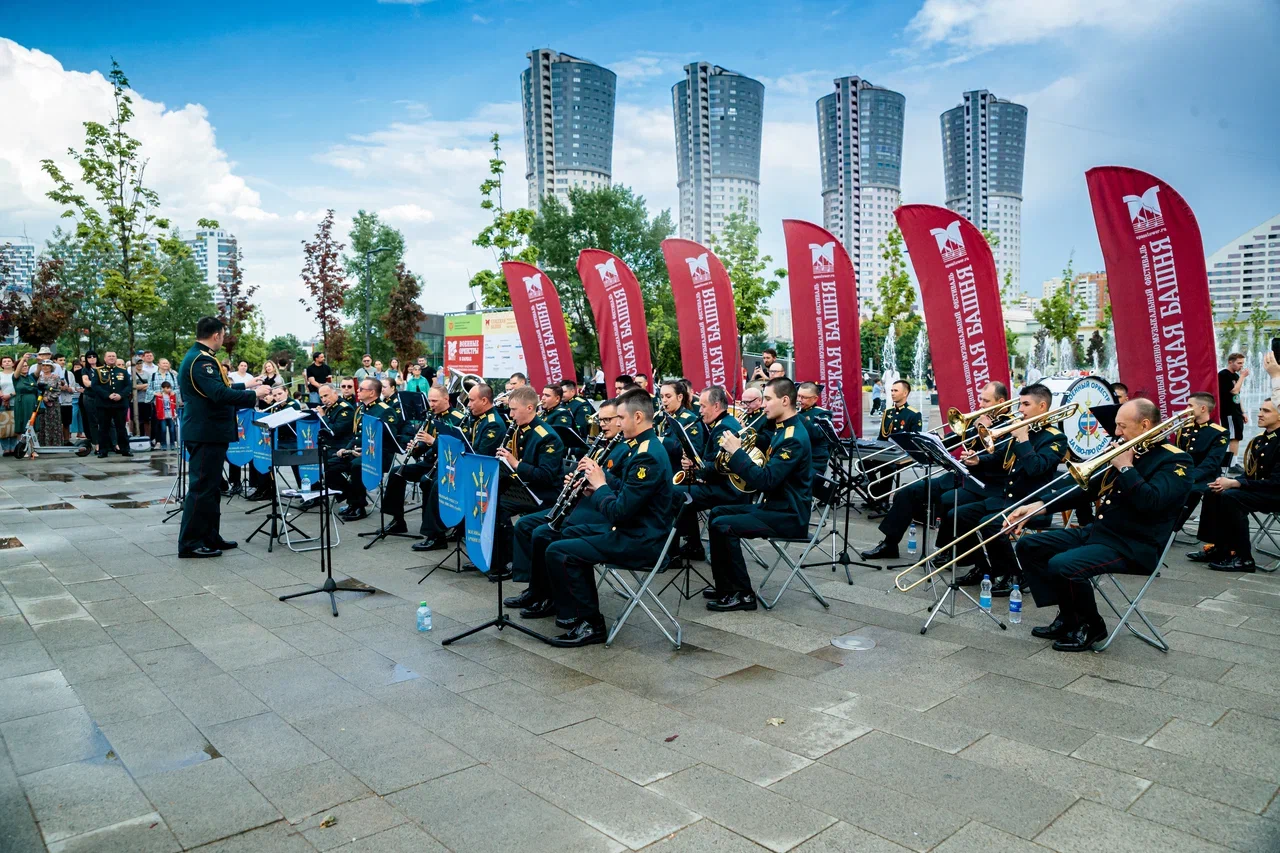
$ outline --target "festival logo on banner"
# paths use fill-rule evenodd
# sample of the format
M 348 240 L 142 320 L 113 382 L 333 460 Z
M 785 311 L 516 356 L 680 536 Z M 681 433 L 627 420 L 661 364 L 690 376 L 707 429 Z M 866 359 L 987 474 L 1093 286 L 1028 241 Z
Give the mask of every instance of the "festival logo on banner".
M 492 562 L 494 533 L 496 522 L 496 508 L 498 500 L 499 464 L 497 458 L 475 454 L 467 453 L 462 456 L 458 472 L 462 481 L 467 554 L 480 571 L 486 573 L 490 570 Z
M 269 428 L 255 424 L 258 432 L 253 448 L 253 467 L 260 473 L 266 474 L 270 471 L 272 463 L 272 432 Z
M 1212 310 L 1202 238 L 1193 212 L 1183 198 L 1165 182 L 1143 171 L 1122 167 L 1096 167 L 1085 174 L 1107 274 L 1107 287 L 1113 310 L 1113 323 L 1120 378 L 1130 389 L 1130 396 L 1144 396 L 1156 402 L 1166 419 L 1185 408 L 1193 391 L 1217 392 Z
M 597 330 L 602 368 L 609 383 L 618 375 L 653 374 L 641 289 L 635 275 L 620 258 L 600 249 L 586 249 L 579 254 L 577 270 L 590 303 Z
M 226 457 L 230 465 L 241 466 L 248 464 L 253 458 L 253 444 L 254 432 L 257 428 L 252 424 L 257 412 L 253 409 L 242 409 L 237 411 L 237 437 L 236 441 L 228 445 Z
M 458 466 L 464 451 L 462 440 L 452 436 L 442 435 L 437 437 L 436 444 L 438 456 L 437 467 L 437 477 L 438 513 L 441 523 L 447 528 L 453 528 L 463 521 L 462 497 L 458 487 Z
M 997 273 L 991 249 L 976 226 L 954 212 L 933 205 L 905 205 L 894 211 L 920 285 L 940 408 L 944 413 L 952 406 L 963 412 L 976 410 L 981 389 L 990 381 L 1010 382 L 1008 357 Z
M 712 385 L 722 386 L 735 398 L 740 394 L 742 378 L 738 352 L 736 312 L 730 280 L 720 260 L 703 246 L 688 240 L 669 239 L 662 242 L 662 249 L 672 286 L 678 324 L 684 373 L 696 392 Z
M 296 422 L 296 426 L 299 450 L 311 450 L 317 447 L 320 422 L 314 418 L 307 418 Z M 299 466 L 299 474 L 314 484 L 318 482 L 320 474 L 319 464 Z
M 362 483 L 367 490 L 373 490 L 377 489 L 381 481 L 382 472 L 381 467 L 383 432 L 383 422 L 372 416 L 364 416 L 361 423 L 361 473 Z
M 557 290 L 545 274 L 532 265 L 520 262 L 503 262 L 502 268 L 507 284 L 526 363 L 529 382 L 536 389 L 567 379 L 577 380 L 564 317 Z
M 826 230 L 812 223 L 798 220 L 783 220 L 787 250 L 789 287 L 794 341 L 795 374 L 798 379 L 817 382 L 823 387 L 821 404 L 832 412 L 832 424 L 840 435 L 860 435 L 862 424 L 862 384 L 859 321 L 856 282 L 852 263 L 844 247 Z

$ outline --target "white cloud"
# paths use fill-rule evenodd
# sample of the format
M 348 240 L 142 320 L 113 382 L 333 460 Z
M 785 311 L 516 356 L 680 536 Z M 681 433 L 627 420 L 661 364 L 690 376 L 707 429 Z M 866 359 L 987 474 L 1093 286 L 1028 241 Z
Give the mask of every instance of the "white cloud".
M 683 74 L 683 65 L 688 61 L 680 55 L 644 52 L 622 59 L 607 63 L 606 67 L 613 71 L 622 85 L 644 85 L 656 78 L 669 78 L 673 85 Z
M 492 24 L 493 18 L 483 16 L 479 14 L 473 14 L 471 18 L 472 22 L 482 25 Z
M 393 224 L 409 222 L 420 223 L 434 222 L 435 216 L 431 211 L 413 203 L 407 203 L 390 206 L 379 210 L 378 214 L 381 219 Z
M 908 25 L 908 29 L 924 47 L 945 42 L 955 46 L 983 49 L 1007 45 L 1031 44 L 1058 33 L 1079 28 L 1097 28 L 1118 33 L 1133 28 L 1138 32 L 1149 31 L 1153 26 L 1165 24 L 1178 7 L 1203 4 L 1202 0 L 1056 0 L 927 0 Z

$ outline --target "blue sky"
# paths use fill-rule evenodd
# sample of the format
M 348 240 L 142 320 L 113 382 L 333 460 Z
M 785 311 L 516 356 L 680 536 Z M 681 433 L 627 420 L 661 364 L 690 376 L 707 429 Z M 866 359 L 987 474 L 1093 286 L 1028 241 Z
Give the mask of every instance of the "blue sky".
M 767 84 L 761 213 L 764 248 L 782 258 L 781 217 L 821 219 L 814 102 L 838 75 L 858 74 L 908 97 L 903 185 L 905 201 L 942 203 L 938 115 L 973 87 L 1018 100 L 1030 108 L 1023 228 L 1023 287 L 1033 293 L 1075 253 L 1077 269 L 1102 266 L 1082 175 L 1089 166 L 1113 163 L 1145 168 L 1172 183 L 1196 209 L 1209 251 L 1279 211 L 1280 168 L 1277 164 L 1280 6 L 1266 0 L 1015 3 L 1008 0 L 836 3 L 379 3 L 374 0 L 244 3 L 212 4 L 136 3 L 125 17 L 97 3 L 28 4 L 5 22 L 0 41 L 0 109 L 38 112 L 37 126 L 14 147 L 0 144 L 0 233 L 43 237 L 55 220 L 32 162 L 78 142 L 78 123 L 101 102 L 101 84 L 90 75 L 118 59 L 152 110 L 138 128 L 153 154 L 156 183 L 180 222 L 211 214 L 241 237 L 248 270 L 260 280 L 270 331 L 311 331 L 297 303 L 301 240 L 309 237 L 324 208 L 334 207 L 341 222 L 361 208 L 381 210 L 407 234 L 410 265 L 428 276 L 428 310 L 456 310 L 468 299 L 464 280 L 487 259 L 468 243 L 483 220 L 475 205 L 489 130 L 503 132 L 511 165 L 508 199 L 525 199 L 517 85 L 526 50 L 545 46 L 594 59 L 620 75 L 614 180 L 631 185 L 659 208 L 677 203 L 669 93 L 683 63 L 702 58 L 747 73 Z

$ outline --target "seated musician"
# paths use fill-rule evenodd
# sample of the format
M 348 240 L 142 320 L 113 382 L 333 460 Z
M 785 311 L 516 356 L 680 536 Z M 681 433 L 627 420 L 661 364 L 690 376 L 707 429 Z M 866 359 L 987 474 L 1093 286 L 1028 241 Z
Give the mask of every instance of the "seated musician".
M 885 409 L 878 437 L 882 441 L 887 441 L 892 434 L 921 432 L 922 427 L 922 414 L 908 405 L 911 386 L 909 382 L 900 379 L 892 384 L 890 388 L 891 406 Z M 878 500 L 895 487 L 897 482 L 896 469 L 910 464 L 912 460 L 905 458 L 876 464 L 865 471 L 866 476 L 874 485 L 870 487 L 869 493 Z
M 830 450 L 825 431 L 814 421 L 819 418 L 831 421 L 832 413 L 818 405 L 821 393 L 819 385 L 813 382 L 799 383 L 797 392 L 800 417 L 809 433 L 811 443 L 813 475 L 825 476 L 830 456 Z
M 561 387 L 558 383 L 546 385 L 541 392 L 539 416 L 545 425 L 559 429 L 574 429 L 574 418 L 572 410 L 563 403 Z
M 327 471 L 332 472 L 345 463 L 338 455 L 339 451 L 350 447 L 354 443 L 353 431 L 355 407 L 339 394 L 339 390 L 331 384 L 321 385 L 318 393 L 321 403 L 321 414 L 332 435 L 327 442 L 325 465 Z
M 1097 500 L 1096 520 L 1087 526 L 1030 533 L 1018 540 L 1015 549 L 1038 608 L 1056 604 L 1060 611 L 1050 625 L 1031 629 L 1032 636 L 1054 640 L 1054 650 L 1071 652 L 1088 651 L 1108 634 L 1098 610 L 1089 578 L 1100 574 L 1120 572 L 1147 575 L 1155 571 L 1170 535 L 1179 509 L 1184 505 L 1191 486 L 1191 458 L 1172 444 L 1152 442 L 1145 451 L 1130 449 L 1112 458 L 1110 466 L 1091 482 L 1087 493 L 1071 483 L 1047 491 L 1037 500 L 1014 509 L 1007 519 L 1017 529 L 1050 501 L 1074 489 L 1074 496 L 1053 503 L 1056 510 Z M 1159 408 L 1146 398 L 1133 398 L 1117 411 L 1114 436 L 1121 442 L 1132 440 L 1161 422 Z
M 614 397 L 617 398 L 627 391 L 636 386 L 634 378 L 628 374 L 621 374 L 614 379 Z
M 1176 444 L 1191 456 L 1194 464 L 1192 492 L 1179 517 L 1177 527 L 1181 528 L 1190 517 L 1213 481 L 1218 478 L 1228 449 L 1229 435 L 1226 427 L 1212 422 L 1212 412 L 1216 404 L 1214 394 L 1206 392 L 1197 392 L 1189 396 L 1188 403 L 1194 414 L 1194 420 L 1178 431 Z M 1205 562 L 1203 550 L 1187 555 L 1194 561 Z
M 566 536 L 579 536 L 584 525 L 599 525 L 605 522 L 604 517 L 585 500 L 575 507 L 555 531 L 547 524 L 551 506 L 524 515 L 515 523 L 512 557 L 513 575 L 529 576 L 529 586 L 523 593 L 504 599 L 504 606 L 511 608 L 522 608 L 519 615 L 528 619 L 544 618 L 556 613 L 556 606 L 548 584 L 545 563 L 545 552 L 548 545 Z M 621 421 L 616 400 L 610 399 L 601 404 L 597 414 L 602 436 L 597 454 L 612 443 L 613 447 L 600 463 L 607 476 L 613 476 L 634 448 L 636 442 L 621 440 Z M 576 619 L 557 619 L 557 626 L 565 630 L 574 627 Z M 572 474 L 564 478 L 567 486 Z
M 575 528 L 577 535 L 549 544 L 544 555 L 551 592 L 556 600 L 557 623 L 573 625 L 566 632 L 550 640 L 552 646 L 575 647 L 605 642 L 606 636 L 604 618 L 600 612 L 594 566 L 602 562 L 641 567 L 654 564 L 672 524 L 674 490 L 668 457 L 653 431 L 653 401 L 647 392 L 636 388 L 619 398 L 617 406 L 623 436 L 635 446 L 610 476 L 591 457 L 584 457 L 577 466 L 586 476 L 590 494 L 584 498 L 587 508 L 599 514 L 604 521 Z
M 1030 426 L 1015 429 L 995 449 L 1005 475 L 994 494 L 982 496 L 978 501 L 959 504 L 952 514 L 943 515 L 935 544 L 939 550 L 951 544 L 953 531 L 963 538 L 957 545 L 958 551 L 967 550 L 965 531 L 980 535 L 980 530 L 994 531 L 1004 524 L 1004 511 L 1007 506 L 1028 496 L 1051 481 L 1070 451 L 1066 439 L 1057 427 L 1047 425 L 1034 429 Z M 1007 597 L 1015 583 L 1021 584 L 1009 536 L 1001 536 L 986 545 L 985 550 L 974 553 L 974 567 L 956 581 L 963 586 L 979 585 L 984 574 L 992 574 L 992 596 Z M 1038 383 L 1024 387 L 1020 393 L 1018 410 L 1025 422 L 1048 412 L 1052 404 L 1052 393 L 1048 387 Z M 966 465 L 974 457 L 970 454 L 962 457 Z
M 476 454 L 494 456 L 508 425 L 495 408 L 493 389 L 488 385 L 476 384 L 468 392 L 467 404 L 468 412 L 459 426 Z M 446 547 L 448 531 L 439 518 L 439 475 L 424 483 L 420 534 L 425 538 L 411 546 L 412 551 L 424 552 Z
M 761 504 L 720 506 L 712 509 L 708 519 L 711 564 L 715 586 L 714 598 L 705 604 L 709 611 L 756 610 L 757 602 L 742 554 L 741 543 L 742 538 L 801 538 L 807 534 L 812 502 L 812 463 L 808 434 L 796 411 L 796 387 L 789 379 L 771 379 L 764 388 L 764 409 L 774 428 L 763 466 L 754 465 L 737 437 L 727 432 L 719 439 L 720 450 L 729 454 L 728 464 L 732 472 L 742 477 L 750 488 L 763 494 Z
M 281 383 L 272 387 L 269 408 L 274 412 L 287 410 L 302 411 L 303 407 L 301 402 L 290 397 L 288 389 Z M 295 449 L 297 445 L 297 434 L 294 424 L 286 424 L 276 429 L 274 439 L 277 443 L 275 449 Z M 265 490 L 265 499 L 270 499 L 275 489 L 275 479 L 273 473 L 269 472 L 263 476 L 260 488 Z M 295 484 L 301 485 L 300 471 L 297 466 L 291 466 Z M 251 473 L 251 483 L 253 479 L 254 469 Z
M 701 456 L 701 466 L 684 454 L 680 458 L 680 469 L 685 472 L 685 481 L 677 487 L 677 497 L 687 492 L 693 500 L 679 520 L 680 533 L 684 543 L 679 555 L 692 560 L 702 560 L 706 557 L 699 530 L 698 513 L 716 506 L 752 503 L 754 495 L 734 489 L 726 475 L 716 470 L 715 461 L 719 448 L 719 437 L 726 433 L 741 434 L 743 427 L 728 411 L 728 396 L 721 386 L 712 386 L 701 393 L 700 418 L 708 439 L 703 443 L 694 443 L 694 447 Z
M 373 418 L 384 423 L 391 433 L 383 435 L 381 466 L 383 473 L 389 469 L 396 453 L 401 423 L 399 414 L 380 399 L 381 383 L 375 379 L 361 380 L 358 392 L 360 404 L 354 416 L 351 446 L 336 451 L 340 464 L 330 475 L 335 482 L 340 484 L 346 504 L 337 514 L 343 521 L 353 521 L 367 517 L 367 492 L 361 478 L 361 457 L 362 425 L 365 418 Z
M 764 425 L 767 419 L 763 417 L 763 395 L 761 389 L 756 387 L 748 387 L 743 392 L 738 402 L 741 408 L 743 428 L 751 428 L 758 429 Z
M 934 476 L 931 481 L 921 478 L 901 488 L 894 496 L 889 510 L 878 526 L 884 538 L 874 547 L 860 554 L 865 559 L 899 558 L 899 544 L 913 522 L 931 523 L 944 515 L 958 503 L 980 502 L 1001 493 L 1007 479 L 1003 464 L 1004 448 L 999 446 L 995 454 L 987 453 L 974 441 L 977 450 L 967 449 L 961 458 L 977 480 L 967 479 L 957 488 L 957 475 L 948 472 Z M 1008 399 L 1008 389 L 1002 382 L 988 382 L 979 393 L 979 408 L 988 408 Z M 974 436 L 978 425 L 994 427 L 1007 421 L 1008 415 L 1000 415 L 995 420 L 984 414 L 969 428 Z M 926 512 L 932 509 L 933 519 L 925 519 Z
M 580 437 L 587 438 L 590 428 L 590 417 L 595 412 L 590 403 L 578 396 L 578 384 L 574 380 L 566 378 L 560 381 L 562 404 L 568 408 L 572 415 L 574 429 Z
M 664 417 L 660 418 L 656 431 L 661 443 L 668 452 L 670 467 L 678 470 L 683 451 L 675 432 L 674 421 L 679 421 L 695 447 L 701 447 L 704 442 L 702 427 L 697 416 L 690 408 L 691 396 L 682 380 L 669 380 L 660 385 L 660 397 L 662 410 Z
M 512 561 L 513 517 L 538 509 L 539 504 L 530 497 L 530 491 L 546 506 L 554 501 L 562 483 L 562 465 L 564 457 L 564 445 L 558 434 L 538 416 L 539 397 L 531 386 L 519 386 L 508 393 L 508 403 L 512 420 L 508 427 L 509 434 L 493 454 L 506 465 L 500 470 L 501 485 L 495 523 L 493 559 L 488 579 L 496 581 L 510 576 L 507 566 Z M 528 576 L 516 580 L 529 581 Z
M 447 390 L 442 386 L 433 385 L 427 393 L 428 409 L 431 415 L 417 432 L 407 447 L 409 460 L 403 464 L 392 468 L 384 487 L 382 502 L 383 515 L 387 518 L 382 531 L 389 534 L 408 532 L 404 516 L 405 495 L 408 483 L 418 483 L 436 467 L 435 443 L 438 423 L 458 428 L 463 422 L 465 415 L 462 409 L 450 409 Z M 424 490 L 424 507 L 426 502 L 426 495 Z
M 1204 497 L 1197 538 L 1206 544 L 1205 550 L 1188 556 L 1198 562 L 1208 562 L 1210 570 L 1237 573 L 1254 573 L 1257 569 L 1252 553 L 1249 526 L 1249 513 L 1256 512 L 1268 513 L 1280 510 L 1280 425 L 1280 413 L 1272 401 L 1268 400 L 1260 406 L 1257 422 L 1263 432 L 1252 439 L 1246 448 L 1243 460 L 1244 475 L 1239 477 L 1220 476 L 1211 483 Z

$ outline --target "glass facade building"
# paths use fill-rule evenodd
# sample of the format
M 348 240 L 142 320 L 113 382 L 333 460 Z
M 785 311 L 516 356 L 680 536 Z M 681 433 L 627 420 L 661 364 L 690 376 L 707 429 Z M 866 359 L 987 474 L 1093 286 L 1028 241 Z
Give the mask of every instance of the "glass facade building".
M 1280 214 L 1241 234 L 1207 258 L 1209 287 L 1213 311 L 1216 319 L 1225 320 L 1237 306 L 1240 314 L 1245 315 L 1260 307 L 1274 315 L 1280 311 Z
M 993 251 L 1002 284 L 1006 274 L 1011 274 L 1014 287 L 1020 287 L 1022 185 L 1024 170 L 1027 117 L 1027 107 L 994 97 L 986 89 L 964 92 L 962 104 L 941 114 L 941 127 L 947 208 L 964 216 L 980 229 L 989 229 L 1000 241 Z
M 870 305 L 877 295 L 876 283 L 887 270 L 887 263 L 881 258 L 880 247 L 895 224 L 893 211 L 901 202 L 901 168 L 905 105 L 905 97 L 855 76 L 834 79 L 835 91 L 818 99 L 817 105 L 824 225 L 847 249 L 855 269 L 860 305 Z
M 610 185 L 611 177 L 616 87 L 616 75 L 611 71 L 585 60 L 548 49 L 540 49 L 526 54 L 530 65 L 521 74 L 521 84 L 529 207 L 537 211 L 543 196 L 553 193 L 567 204 L 569 188 L 577 186 L 591 189 Z
M 32 280 L 37 268 L 37 254 L 35 245 L 24 237 L 8 237 L 0 236 L 0 282 L 5 293 L 15 291 L 30 295 Z
M 218 229 L 196 231 L 195 237 L 184 241 L 191 249 L 192 258 L 204 279 L 213 289 L 215 302 L 220 308 L 225 300 L 221 285 L 231 283 L 230 263 L 237 251 L 237 241 L 235 236 L 224 230 Z
M 721 232 L 728 214 L 737 211 L 744 202 L 751 221 L 758 221 L 760 157 L 762 136 L 764 84 L 741 74 L 706 62 L 685 65 L 685 77 L 672 88 L 680 210 L 680 237 L 704 243 Z

